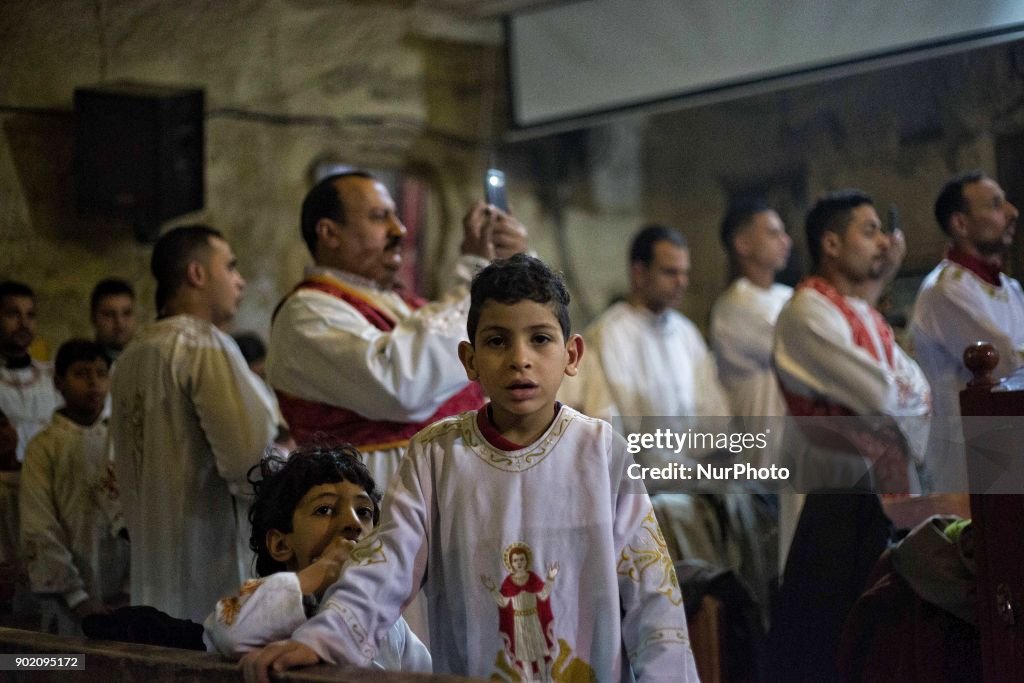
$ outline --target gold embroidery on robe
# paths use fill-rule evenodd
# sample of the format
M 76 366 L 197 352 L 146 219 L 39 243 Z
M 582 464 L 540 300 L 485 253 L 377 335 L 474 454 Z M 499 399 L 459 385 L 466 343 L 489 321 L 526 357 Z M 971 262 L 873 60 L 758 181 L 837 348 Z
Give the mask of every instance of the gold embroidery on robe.
M 478 433 L 475 420 L 462 421 L 462 435 L 464 443 L 484 462 L 495 469 L 512 473 L 519 473 L 534 467 L 548 456 L 561 438 L 574 416 L 563 412 L 535 447 L 525 452 L 506 452 L 493 447 Z
M 107 462 L 105 469 L 104 474 L 99 481 L 98 485 L 99 493 L 111 501 L 117 501 L 119 498 L 119 487 L 114 468 L 113 463 Z
M 642 651 L 651 646 L 664 643 L 683 644 L 689 644 L 690 640 L 687 632 L 681 629 L 669 627 L 671 628 L 661 628 L 647 634 L 643 641 L 636 648 L 628 654 L 631 661 L 635 661 L 639 658 Z
M 645 572 L 658 573 L 656 592 L 663 595 L 674 605 L 681 605 L 682 596 L 672 562 L 667 551 L 667 545 L 656 519 L 652 508 L 642 521 L 640 530 L 632 542 L 622 550 L 617 567 L 617 573 L 639 584 Z
M 240 602 L 237 596 L 233 596 L 229 598 L 224 598 L 219 601 L 220 608 L 220 621 L 226 625 L 232 626 L 240 610 Z
M 239 592 L 239 595 L 221 599 L 219 605 L 221 609 L 219 618 L 222 623 L 229 626 L 233 624 L 240 610 L 241 606 L 240 598 L 255 592 L 263 582 L 263 579 L 252 579 L 244 582 Z
M 597 683 L 596 673 L 588 663 L 573 654 L 570 645 L 561 637 L 558 641 L 558 654 L 552 665 L 550 680 L 554 683 Z M 490 676 L 490 680 L 502 683 L 523 683 L 524 679 L 521 672 L 513 665 L 508 662 L 504 650 L 500 650 L 494 663 L 497 670 Z
M 386 563 L 388 560 L 384 552 L 383 542 L 377 536 L 372 536 L 365 539 L 354 548 L 350 554 L 350 560 L 359 565 L 367 565 L 379 563 Z

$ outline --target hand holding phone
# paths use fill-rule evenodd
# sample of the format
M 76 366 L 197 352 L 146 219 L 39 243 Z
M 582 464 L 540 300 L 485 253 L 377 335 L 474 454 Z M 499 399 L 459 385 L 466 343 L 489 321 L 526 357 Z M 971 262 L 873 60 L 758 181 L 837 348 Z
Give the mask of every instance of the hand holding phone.
M 526 251 L 528 238 L 527 230 L 516 218 L 509 213 L 504 172 L 497 169 L 488 169 L 485 175 L 484 184 L 485 203 L 478 202 L 472 207 L 463 220 L 464 236 L 460 253 L 477 255 L 486 258 L 508 258 L 514 254 Z

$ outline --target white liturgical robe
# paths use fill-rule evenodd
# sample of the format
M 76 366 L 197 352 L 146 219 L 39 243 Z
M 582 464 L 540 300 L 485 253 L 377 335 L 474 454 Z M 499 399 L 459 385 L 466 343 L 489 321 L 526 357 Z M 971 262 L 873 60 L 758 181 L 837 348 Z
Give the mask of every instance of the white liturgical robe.
M 151 605 L 175 617 L 201 621 L 220 597 L 233 592 L 250 574 L 251 553 L 247 552 L 248 470 L 257 464 L 276 434 L 276 421 L 269 393 L 258 377 L 249 369 L 234 340 L 211 324 L 185 314 L 159 320 L 145 328 L 120 355 L 113 377 L 111 427 L 125 518 L 131 539 L 131 596 L 133 604 Z
M 773 351 L 775 366 L 783 389 L 810 402 L 821 402 L 842 407 L 855 416 L 889 416 L 905 442 L 906 493 L 919 490 L 915 465 L 922 461 L 927 443 L 932 393 L 921 369 L 896 343 L 891 329 L 869 303 L 857 297 L 842 296 L 820 278 L 810 278 L 820 284 L 821 291 L 812 286 L 800 286 L 778 318 Z M 814 473 L 822 488 L 829 487 L 828 477 L 834 477 L 834 486 L 845 486 L 862 471 L 861 464 L 849 454 L 825 450 L 809 443 L 793 449 L 796 469 Z M 802 497 L 783 495 L 780 513 L 780 562 L 784 563 L 803 501 Z M 799 441 L 798 428 L 786 430 L 787 450 L 791 450 L 789 440 Z M 797 417 L 807 416 L 791 408 L 790 413 Z
M 49 422 L 54 412 L 64 402 L 53 383 L 53 364 L 33 360 L 27 367 L 14 369 L 0 367 L 0 410 L 14 427 L 19 437 L 15 455 L 20 463 L 23 459 L 26 447 L 31 438 Z M 19 511 L 18 494 L 20 471 L 0 471 L 0 567 L 9 572 L 20 572 L 18 547 L 19 543 Z
M 991 342 L 999 353 L 999 363 L 992 373 L 995 378 L 1005 377 L 1024 365 L 1024 292 L 1017 280 L 999 272 L 999 286 L 992 285 L 959 263 L 946 258 L 924 280 L 919 291 L 910 325 L 912 352 L 931 384 L 934 394 L 934 419 L 933 436 L 925 466 L 931 488 L 938 491 L 966 492 L 968 485 L 959 407 L 959 394 L 971 377 L 963 362 L 963 353 L 966 347 L 978 341 Z
M 856 415 L 916 418 L 931 415 L 931 391 L 921 368 L 896 343 L 886 344 L 884 337 L 892 335 L 891 328 L 880 326 L 871 306 L 862 299 L 850 296 L 842 297 L 865 331 L 873 351 L 858 345 L 851 324 L 840 310 L 825 296 L 810 287 L 799 288 L 778 318 L 774 344 L 774 360 L 782 387 L 795 394 L 844 406 Z M 909 452 L 917 462 L 922 460 L 927 439 L 927 423 L 917 419 L 897 420 L 897 424 L 903 429 Z
M 53 364 L 33 360 L 29 365 L 23 368 L 11 369 L 0 367 L 0 410 L 16 428 L 18 435 L 17 458 L 22 461 L 28 443 L 34 435 L 49 423 L 55 410 L 65 403 L 53 384 Z
M 273 388 L 286 397 L 281 404 L 293 430 L 303 420 L 295 420 L 286 409 L 288 395 L 310 402 L 343 409 L 366 424 L 387 421 L 394 427 L 369 428 L 370 437 L 346 435 L 344 441 L 353 443 L 363 452 L 365 461 L 378 485 L 384 488 L 392 477 L 411 432 L 403 438 L 392 433 L 400 424 L 425 421 L 469 383 L 458 356 L 458 343 L 466 339 L 466 318 L 469 306 L 468 285 L 475 271 L 487 263 L 482 258 L 462 256 L 454 271 L 455 285 L 443 298 L 414 310 L 396 291 L 382 289 L 363 278 L 327 267 L 307 268 L 306 279 L 321 279 L 350 293 L 394 326 L 389 332 L 378 328 L 353 303 L 316 289 L 300 289 L 287 297 L 274 317 L 266 365 L 267 377 Z M 303 434 L 296 434 L 297 441 L 303 443 Z
M 764 418 L 783 417 L 787 414 L 785 401 L 779 389 L 772 363 L 772 347 L 776 322 L 783 307 L 793 294 L 791 287 L 777 283 L 768 288 L 758 287 L 745 277 L 740 277 L 731 284 L 716 302 L 712 310 L 710 332 L 711 346 L 718 364 L 718 376 L 728 396 L 734 416 L 742 417 L 744 430 L 748 433 L 763 433 L 767 428 L 772 430 L 771 446 L 763 451 L 765 457 L 755 464 L 762 466 L 777 464 L 783 421 Z
M 264 578 L 247 581 L 237 595 L 221 599 L 204 623 L 204 641 L 209 652 L 218 652 L 227 657 L 236 658 L 275 641 L 286 639 L 308 619 L 307 604 L 312 601 L 312 596 L 303 596 L 297 575 L 292 572 L 279 572 Z M 393 671 L 431 672 L 431 657 L 426 648 L 411 630 L 405 620 L 400 617 L 385 635 L 371 664 L 377 668 Z
M 80 425 L 58 413 L 53 416 L 51 424 L 36 435 L 27 448 L 21 476 L 20 502 L 22 554 L 33 592 L 57 594 L 62 598 L 64 607 L 71 609 L 89 597 L 104 603 L 127 590 L 129 548 L 127 540 L 119 535 L 124 528 L 105 417 L 88 427 Z
M 563 406 L 546 432 L 534 443 L 513 452 L 499 449 L 484 436 L 475 410 L 437 423 L 415 436 L 386 497 L 381 526 L 356 546 L 338 581 L 329 589 L 320 612 L 292 635 L 328 661 L 366 665 L 404 607 L 421 588 L 427 597 L 434 672 L 511 679 L 627 681 L 632 670 L 639 681 L 697 681 L 678 582 L 642 482 L 626 478 L 630 458 L 609 425 Z
M 614 417 L 713 417 L 728 418 L 732 413 L 717 376 L 715 361 L 700 333 L 691 321 L 671 308 L 658 314 L 621 301 L 610 307 L 583 333 L 586 349 L 577 377 L 568 377 L 562 384 L 558 399 L 588 415 L 608 420 Z M 631 421 L 622 428 L 627 432 L 640 430 L 639 422 Z M 685 431 L 676 421 L 670 424 L 679 432 Z M 645 422 L 644 430 L 652 430 Z

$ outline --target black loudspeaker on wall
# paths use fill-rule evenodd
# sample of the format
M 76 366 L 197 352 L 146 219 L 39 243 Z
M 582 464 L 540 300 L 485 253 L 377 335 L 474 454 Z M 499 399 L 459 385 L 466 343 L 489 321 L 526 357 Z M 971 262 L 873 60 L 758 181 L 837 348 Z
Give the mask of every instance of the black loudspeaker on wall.
M 204 90 L 127 82 L 116 82 L 107 85 L 75 89 L 76 145 L 75 171 L 77 204 L 80 213 L 116 217 L 130 221 L 140 242 L 152 242 L 158 238 L 162 221 L 204 208 Z

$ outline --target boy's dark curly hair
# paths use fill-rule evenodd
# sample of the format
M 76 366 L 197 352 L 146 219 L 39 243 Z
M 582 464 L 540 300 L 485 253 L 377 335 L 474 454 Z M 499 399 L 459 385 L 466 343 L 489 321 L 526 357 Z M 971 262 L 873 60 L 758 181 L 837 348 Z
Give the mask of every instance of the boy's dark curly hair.
M 292 531 L 293 513 L 304 495 L 315 486 L 345 481 L 362 486 L 373 501 L 373 524 L 379 522 L 379 503 L 381 495 L 359 451 L 351 445 L 334 446 L 308 445 L 296 449 L 286 456 L 275 453 L 266 455 L 261 462 L 249 471 L 248 479 L 253 488 L 255 499 L 249 511 L 249 519 L 252 529 L 249 545 L 256 555 L 256 573 L 260 577 L 287 570 L 284 564 L 273 559 L 266 544 L 267 531 L 274 529 L 287 533 Z

